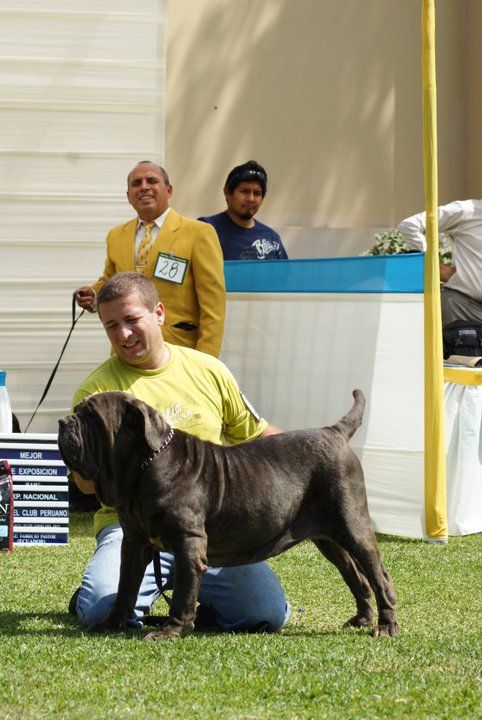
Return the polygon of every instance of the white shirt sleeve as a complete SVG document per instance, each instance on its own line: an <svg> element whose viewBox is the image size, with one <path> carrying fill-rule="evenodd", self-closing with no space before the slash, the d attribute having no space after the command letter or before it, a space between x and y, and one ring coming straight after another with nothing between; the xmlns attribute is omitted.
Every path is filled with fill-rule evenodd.
<svg viewBox="0 0 482 720"><path fill-rule="evenodd" d="M398 229L403 235L409 248L421 252L426 252L426 213L423 212L403 220L398 226ZM463 201L455 201L444 206L438 207L438 228L441 233L450 233L464 219L465 213L464 205Z"/></svg>

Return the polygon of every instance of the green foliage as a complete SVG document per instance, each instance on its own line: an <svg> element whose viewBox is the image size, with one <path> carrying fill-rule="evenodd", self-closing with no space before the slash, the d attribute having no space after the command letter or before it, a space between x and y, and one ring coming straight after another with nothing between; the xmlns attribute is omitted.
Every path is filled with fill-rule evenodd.
<svg viewBox="0 0 482 720"><path fill-rule="evenodd" d="M393 228L381 233L375 234L375 244L367 251L363 254L370 255L383 255L402 254L410 252L410 250L406 243L403 235L397 229ZM439 250L440 262L445 265L452 265L452 251L450 239L446 234L439 235Z"/></svg>
<svg viewBox="0 0 482 720"><path fill-rule="evenodd" d="M94 547L90 514L73 514L68 548L16 547L13 553L1 555L0 620L1 643L0 692L4 720L47 718L57 720L139 719L196 720L342 720L405 719L470 720L480 716L481 607L480 592L482 535L451 538L447 546L380 535L379 540L382 557L397 589L401 635L392 639L373 639L367 631L341 627L354 610L352 597L335 569L307 542L271 561L285 588L292 605L292 617L283 632L273 635L194 633L180 640L163 643L141 642L142 633L134 630L120 636L88 636L67 612L68 602ZM164 615L166 608L161 600L155 611Z"/></svg>

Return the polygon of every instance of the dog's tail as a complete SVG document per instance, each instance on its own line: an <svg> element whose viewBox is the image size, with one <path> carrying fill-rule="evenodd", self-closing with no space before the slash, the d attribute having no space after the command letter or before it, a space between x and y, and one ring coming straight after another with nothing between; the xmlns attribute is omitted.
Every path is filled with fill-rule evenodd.
<svg viewBox="0 0 482 720"><path fill-rule="evenodd" d="M353 390L354 403L350 411L335 424L331 427L337 431L348 441L353 435L362 422L366 402L363 392L358 389Z"/></svg>

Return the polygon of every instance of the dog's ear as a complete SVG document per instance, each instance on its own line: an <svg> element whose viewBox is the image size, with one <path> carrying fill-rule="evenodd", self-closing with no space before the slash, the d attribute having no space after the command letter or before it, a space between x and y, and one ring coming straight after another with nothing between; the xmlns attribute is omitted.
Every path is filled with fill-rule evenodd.
<svg viewBox="0 0 482 720"><path fill-rule="evenodd" d="M152 450L157 450L163 437L169 429L168 425L154 408L141 401L133 398L128 407L134 412L134 419L138 431L142 428L146 444Z"/></svg>

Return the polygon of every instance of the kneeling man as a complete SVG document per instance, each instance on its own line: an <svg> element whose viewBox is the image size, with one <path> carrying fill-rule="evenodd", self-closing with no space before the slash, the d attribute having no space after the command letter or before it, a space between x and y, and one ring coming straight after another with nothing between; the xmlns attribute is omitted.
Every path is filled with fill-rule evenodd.
<svg viewBox="0 0 482 720"><path fill-rule="evenodd" d="M232 445L281 431L259 417L242 395L232 374L224 364L213 356L188 348L172 345L163 341L164 308L152 283L142 274L127 272L112 276L100 290L97 301L99 315L115 353L90 374L77 390L73 399L73 406L86 397L99 392L118 390L127 392L155 408L171 426L185 431L201 439L220 444L225 441ZM243 566L220 568L209 567L201 582L198 613L199 621L225 631L278 631L289 618L290 609L277 577L265 562ZM69 608L87 626L104 618L110 610L116 597L119 574L122 531L114 508L102 506L94 518L96 549L86 569L81 586L72 599ZM161 593L151 562L147 569L138 596L134 617L129 621L132 626L142 627L142 620ZM175 560L170 553L160 552L162 589L172 589ZM72 473L74 481L83 492L94 493L93 482Z"/></svg>

